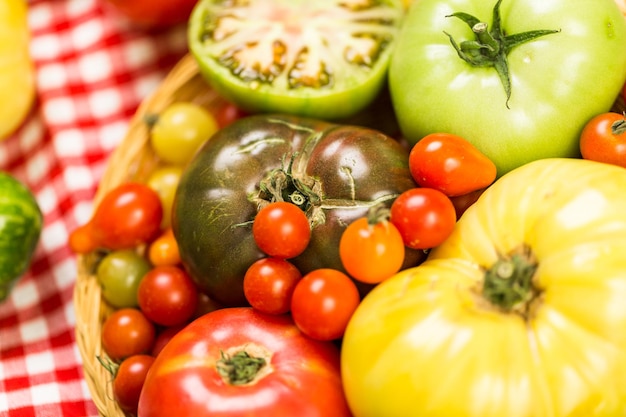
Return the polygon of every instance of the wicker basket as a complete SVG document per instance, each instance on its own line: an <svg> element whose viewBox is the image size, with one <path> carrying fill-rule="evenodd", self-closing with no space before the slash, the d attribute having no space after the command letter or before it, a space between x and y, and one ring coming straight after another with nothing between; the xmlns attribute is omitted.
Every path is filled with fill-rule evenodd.
<svg viewBox="0 0 626 417"><path fill-rule="evenodd" d="M148 143L148 128L145 118L150 115L157 114L173 102L188 101L200 104L210 109L219 107L224 101L209 88L199 72L195 60L188 54L175 66L156 92L142 103L131 122L126 137L111 156L108 166L101 181L94 202L94 206L112 188L125 181L145 181L152 170L160 164ZM84 375L96 407L103 416L112 417L125 417L124 413L117 405L113 398L110 372L103 367L96 357L104 355L101 344L101 328L105 318L114 310L101 299L101 290L93 271L97 259L95 255L78 256L78 274L74 292L74 306L76 314L76 339L83 363ZM613 110L619 112L626 112L626 106L621 97L614 105Z"/></svg>
<svg viewBox="0 0 626 417"><path fill-rule="evenodd" d="M145 100L138 109L130 124L126 136L120 145L112 154L94 200L94 206L110 190L121 183L129 180L145 181L152 170L159 166L159 162L148 143L148 127L146 123L146 117L160 112L173 102L193 102L202 105L208 109L218 108L224 100L209 88L199 72L195 60L188 54L171 71L154 94ZM125 415L113 399L111 382L113 377L96 358L103 355L101 343L101 327L104 319L114 310L101 299L101 289L93 272L97 257L93 255L78 256L78 274L73 296L76 319L76 340L83 363L84 376L97 409L105 417L121 417Z"/></svg>

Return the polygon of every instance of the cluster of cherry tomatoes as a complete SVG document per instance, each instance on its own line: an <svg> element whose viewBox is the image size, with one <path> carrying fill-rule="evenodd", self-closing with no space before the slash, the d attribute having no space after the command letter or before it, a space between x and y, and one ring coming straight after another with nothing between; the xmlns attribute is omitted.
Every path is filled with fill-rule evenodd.
<svg viewBox="0 0 626 417"><path fill-rule="evenodd" d="M269 203L258 212L253 222L252 233L257 245L267 256L249 266L243 282L246 299L253 308L268 314L291 314L294 322L305 335L317 340L336 340L341 338L352 315L360 303L360 296L355 281L376 285L401 270L406 248L425 250L437 246L447 238L464 209L496 179L496 166L466 140L450 134L440 133L427 136L413 146L409 154L409 168L418 187L402 193L389 208L373 207L369 215L347 225L339 243L340 257L346 272L327 268L318 269L304 275L289 261L305 250L311 237L311 227L305 213L294 204L280 201ZM174 194L183 169L206 139L216 131L241 115L232 109L218 117L191 103L174 103L152 122L150 143L155 153L164 164L156 168L145 183L127 182L109 191L99 203L90 221L72 232L69 244L77 254L101 253L94 272L102 288L102 298L116 310L104 321L102 328L102 346L107 357L99 359L114 373L113 390L116 401L125 412L135 413L144 378L155 357L171 337L192 320L207 312L220 307L198 291L191 278L184 269L170 222ZM623 116L612 113L611 120L623 127ZM590 135L584 131L580 141L587 141ZM593 147L582 142L583 149ZM603 121L610 116L600 115Z"/></svg>
<svg viewBox="0 0 626 417"><path fill-rule="evenodd" d="M107 192L97 206L90 220L73 231L69 239L70 248L77 254L97 253L99 257L94 272L100 286L102 297L114 310L103 322L101 332L101 344L106 357L97 358L112 374L114 397L121 409L128 413L136 413L140 393L147 373L157 354L176 333L193 319L220 306L198 291L192 280L182 266L177 244L170 223L172 205L176 188L184 167L204 141L217 130L241 115L228 106L223 113L214 115L199 106L188 103L174 103L152 120L150 143L154 152L162 163L150 175L146 182L125 182Z"/></svg>
<svg viewBox="0 0 626 417"><path fill-rule="evenodd" d="M340 257L346 272L325 268L312 271L303 276L289 260L301 254L306 248L311 236L310 222L303 211L295 205L284 201L273 202L260 209L253 222L252 233L257 245L267 256L250 266L244 278L244 293L251 306L264 313L277 314L291 313L294 322L303 333L317 340L333 340L341 338L353 313L361 301L355 280L370 284L377 284L397 273L403 265L406 248L427 250L442 243L452 231L457 220L458 212L451 198L482 190L496 179L496 167L490 160L462 138L447 134L434 134L425 138L412 148L409 158L409 165L412 175L419 186L402 193L389 208L373 206L369 215L353 222L346 227L339 242Z"/></svg>

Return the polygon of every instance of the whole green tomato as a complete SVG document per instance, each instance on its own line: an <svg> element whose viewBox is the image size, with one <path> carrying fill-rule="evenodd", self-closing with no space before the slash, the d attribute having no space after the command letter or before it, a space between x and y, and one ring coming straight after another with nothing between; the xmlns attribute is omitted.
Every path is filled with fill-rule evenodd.
<svg viewBox="0 0 626 417"><path fill-rule="evenodd" d="M466 138L497 165L499 176L530 161L548 157L578 157L578 137L584 125L591 117L610 109L626 78L626 22L614 0L502 0L482 1L460 0L421 0L414 3L408 13L390 61L389 80L393 103L402 132L410 143L415 143L428 134L438 132L452 133Z"/></svg>

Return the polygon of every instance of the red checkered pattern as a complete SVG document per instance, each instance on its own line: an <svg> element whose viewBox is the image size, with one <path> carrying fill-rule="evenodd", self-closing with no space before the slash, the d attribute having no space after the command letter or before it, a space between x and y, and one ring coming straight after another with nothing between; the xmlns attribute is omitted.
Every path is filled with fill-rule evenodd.
<svg viewBox="0 0 626 417"><path fill-rule="evenodd" d="M184 26L151 32L135 28L102 0L29 0L29 23L32 35L31 53L36 66L37 101L29 117L16 133L0 144L0 169L9 172L23 182L34 192L45 218L43 233L30 270L24 275L7 300L0 304L0 416L87 416L98 415L83 377L80 357L74 337L75 314L71 298L76 275L75 258L67 246L68 232L87 221L91 214L93 197L110 153L123 138L129 121L141 101L155 89L166 74L187 50ZM11 97L3 97L1 105L10 105Z"/></svg>

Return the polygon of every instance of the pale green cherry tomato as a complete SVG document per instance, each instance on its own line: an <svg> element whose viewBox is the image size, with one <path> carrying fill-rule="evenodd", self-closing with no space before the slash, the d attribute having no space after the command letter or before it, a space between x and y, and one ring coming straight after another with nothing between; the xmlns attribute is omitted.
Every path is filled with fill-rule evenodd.
<svg viewBox="0 0 626 417"><path fill-rule="evenodd" d="M118 308L129 307L135 307L138 305L137 294L139 284L144 275L152 268L147 260L135 251L131 250L120 250L111 252L105 256L99 264L96 271L96 275L102 289L102 295L105 300L114 307Z"/></svg>

